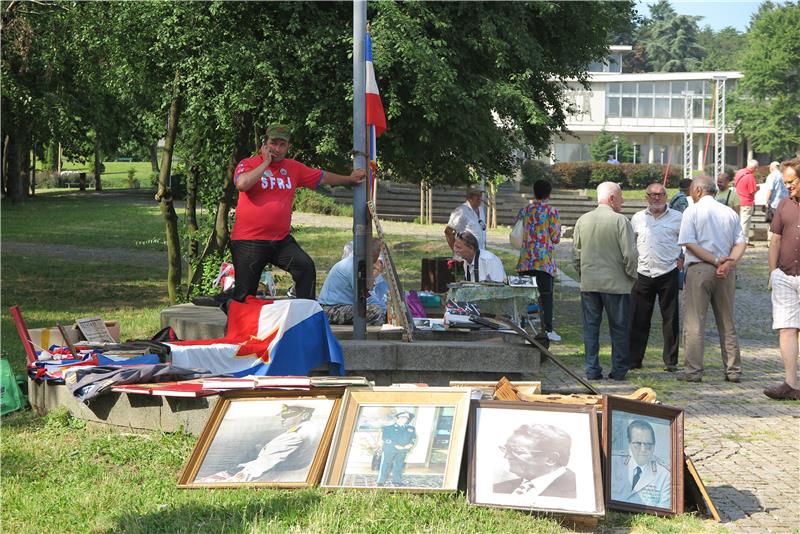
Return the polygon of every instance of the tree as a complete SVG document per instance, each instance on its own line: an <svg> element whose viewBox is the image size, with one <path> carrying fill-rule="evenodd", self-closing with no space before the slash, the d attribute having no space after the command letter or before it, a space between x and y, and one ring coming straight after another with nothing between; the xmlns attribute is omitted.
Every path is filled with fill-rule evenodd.
<svg viewBox="0 0 800 534"><path fill-rule="evenodd" d="M696 70L705 53L703 49L697 42L698 26L697 21L699 17L680 15L675 15L663 20L655 20L650 28L646 46L647 60L650 66L654 71L669 72L678 72Z"/></svg>
<svg viewBox="0 0 800 534"><path fill-rule="evenodd" d="M750 139L757 151L770 153L777 157L787 157L796 154L800 148L800 4L792 1L779 6L774 5L762 6L747 32L747 47L742 60L743 79L739 81L730 110L736 122L736 131L740 138Z"/></svg>
<svg viewBox="0 0 800 534"><path fill-rule="evenodd" d="M698 45L704 49L706 54L699 65L699 70L706 71L731 71L740 69L741 57L746 46L746 35L731 27L727 27L715 33L711 27L707 26L698 33Z"/></svg>
<svg viewBox="0 0 800 534"><path fill-rule="evenodd" d="M606 162L616 155L618 162L633 162L633 146L630 140L622 136L613 135L602 129L589 146L589 150L593 160L600 162Z"/></svg>

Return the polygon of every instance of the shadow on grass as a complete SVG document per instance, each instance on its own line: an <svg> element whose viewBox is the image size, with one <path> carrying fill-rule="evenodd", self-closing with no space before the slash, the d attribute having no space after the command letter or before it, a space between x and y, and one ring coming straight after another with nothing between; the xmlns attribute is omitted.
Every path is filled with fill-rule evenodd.
<svg viewBox="0 0 800 534"><path fill-rule="evenodd" d="M292 526L299 527L303 522L303 518L311 515L312 510L320 503L322 496L312 491L263 491L263 498L257 502L242 502L234 499L240 495L252 499L252 493L244 490L233 494L227 491L225 497L233 502L213 505L207 502L183 504L144 514L124 513L117 517L110 532L139 532L143 533L164 532L174 533L185 532L242 532L254 530L274 531ZM213 492L214 490L198 490Z"/></svg>

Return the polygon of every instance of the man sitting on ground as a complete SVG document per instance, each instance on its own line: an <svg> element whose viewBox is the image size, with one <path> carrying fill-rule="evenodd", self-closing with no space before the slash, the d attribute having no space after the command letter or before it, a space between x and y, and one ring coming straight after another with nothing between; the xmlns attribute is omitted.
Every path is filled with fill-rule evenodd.
<svg viewBox="0 0 800 534"><path fill-rule="evenodd" d="M337 324L341 325L353 323L353 302L355 293L354 284L354 268L352 254L342 259L331 268L323 285L318 301L327 315L330 324ZM382 325L385 321L386 308L377 301L368 299L367 305L366 320L368 325ZM373 265L379 265L380 239L373 238L370 248L371 256Z"/></svg>
<svg viewBox="0 0 800 534"><path fill-rule="evenodd" d="M504 282L506 277L502 262L498 257L489 251L479 247L477 238L470 231L466 231L456 235L454 243L454 254L463 261L465 276L465 280L474 282L485 281Z"/></svg>

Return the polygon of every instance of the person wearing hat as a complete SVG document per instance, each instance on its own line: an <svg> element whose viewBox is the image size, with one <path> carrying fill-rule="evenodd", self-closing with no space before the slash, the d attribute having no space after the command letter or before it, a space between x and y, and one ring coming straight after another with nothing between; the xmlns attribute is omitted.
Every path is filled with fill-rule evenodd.
<svg viewBox="0 0 800 534"><path fill-rule="evenodd" d="M290 147L290 132L287 125L273 124L266 128L266 137L258 155L242 160L235 169L233 181L239 192L235 221L231 235L231 246L236 281L232 298L243 302L247 296L256 294L262 270L269 263L289 272L294 280L296 297L314 300L316 291L316 274L314 262L298 244L290 233L293 201L298 187L314 189L321 185L356 185L366 177L364 169L355 169L347 176L319 169L310 168L295 160L286 157Z"/></svg>
<svg viewBox="0 0 800 534"><path fill-rule="evenodd" d="M402 478L405 465L406 456L416 443L416 429L410 423L414 416L410 411L400 411L394 414L394 422L390 425L384 426L382 430L382 453L377 486L385 486L390 472L393 486L403 486Z"/></svg>
<svg viewBox="0 0 800 534"><path fill-rule="evenodd" d="M288 482L305 481L308 469L313 459L321 437L321 429L309 421L315 411L314 407L292 404L283 404L279 414L283 432L265 444L260 450L256 459L239 465L241 469L230 479L243 482L258 480L269 482Z"/></svg>
<svg viewBox="0 0 800 534"><path fill-rule="evenodd" d="M457 207L451 214L449 221L444 231L449 246L453 250L455 242L456 234L468 231L472 233L478 240L479 246L483 250L486 246L486 215L482 202L483 190L477 187L471 187L467 190L465 202Z"/></svg>

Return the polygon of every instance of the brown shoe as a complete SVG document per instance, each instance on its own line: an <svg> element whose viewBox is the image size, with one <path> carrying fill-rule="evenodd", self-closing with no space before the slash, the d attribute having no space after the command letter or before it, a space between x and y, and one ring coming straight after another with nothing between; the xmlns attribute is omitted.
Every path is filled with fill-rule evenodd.
<svg viewBox="0 0 800 534"><path fill-rule="evenodd" d="M688 382L701 382L702 380L701 376L697 375L691 375L684 372L682 373L677 373L674 378L679 381Z"/></svg>
<svg viewBox="0 0 800 534"><path fill-rule="evenodd" d="M763 392L767 397L777 400L800 400L800 389L793 388L784 381L782 384L765 389Z"/></svg>

